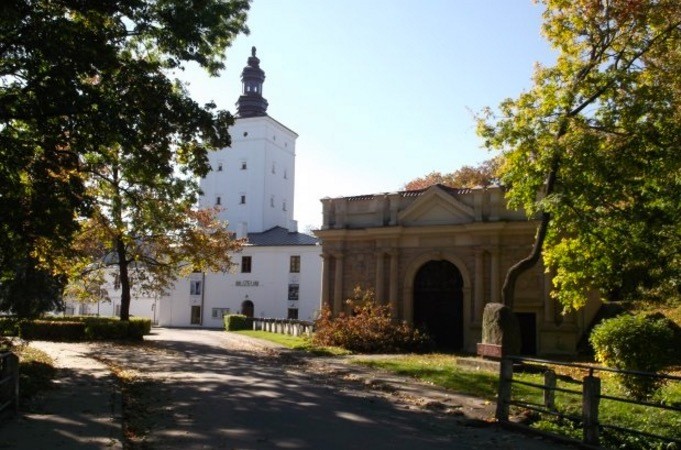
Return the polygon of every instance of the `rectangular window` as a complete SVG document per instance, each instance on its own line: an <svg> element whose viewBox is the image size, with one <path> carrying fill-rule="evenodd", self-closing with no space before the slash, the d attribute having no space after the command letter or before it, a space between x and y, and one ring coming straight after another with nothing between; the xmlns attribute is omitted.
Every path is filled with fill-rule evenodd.
<svg viewBox="0 0 681 450"><path fill-rule="evenodd" d="M299 298L299 285L297 284L289 284L288 289L288 300L293 301L297 301Z"/></svg>
<svg viewBox="0 0 681 450"><path fill-rule="evenodd" d="M230 312L230 308L212 308L211 318L216 319L222 319L226 314L227 316Z"/></svg>
<svg viewBox="0 0 681 450"><path fill-rule="evenodd" d="M275 200L274 196L271 196L270 201L270 206L273 207L275 206Z"/></svg>
<svg viewBox="0 0 681 450"><path fill-rule="evenodd" d="M219 161L217 171L223 171L223 164L224 163L220 162Z"/></svg>
<svg viewBox="0 0 681 450"><path fill-rule="evenodd" d="M293 255L291 256L290 257L290 272L293 273L300 273L300 256L298 255Z"/></svg>
<svg viewBox="0 0 681 450"><path fill-rule="evenodd" d="M222 197L218 196L216 198L215 204L217 205L221 205L221 198Z"/></svg>
<svg viewBox="0 0 681 450"><path fill-rule="evenodd" d="M240 204L245 204L246 202L246 196L245 194L241 194L240 197Z"/></svg>
<svg viewBox="0 0 681 450"><path fill-rule="evenodd" d="M252 256L242 256L241 267L241 273L251 273L252 260Z"/></svg>
<svg viewBox="0 0 681 450"><path fill-rule="evenodd" d="M199 280L191 280L190 283L190 295L201 295L201 281Z"/></svg>
<svg viewBox="0 0 681 450"><path fill-rule="evenodd" d="M241 160L241 170L246 170L247 168L247 163L244 159L242 162Z"/></svg>
<svg viewBox="0 0 681 450"><path fill-rule="evenodd" d="M287 318L290 319L297 320L298 318L298 309L296 308L288 308L288 313Z"/></svg>

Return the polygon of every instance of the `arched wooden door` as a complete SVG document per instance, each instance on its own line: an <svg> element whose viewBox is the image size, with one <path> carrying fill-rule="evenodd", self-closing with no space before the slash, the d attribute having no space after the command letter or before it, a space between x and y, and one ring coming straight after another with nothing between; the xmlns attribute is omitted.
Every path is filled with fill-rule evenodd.
<svg viewBox="0 0 681 450"><path fill-rule="evenodd" d="M249 300L246 300L242 302L241 309L241 314L251 318L254 317L254 306L253 302Z"/></svg>
<svg viewBox="0 0 681 450"><path fill-rule="evenodd" d="M420 268L415 277L414 284L414 326L424 330L432 337L438 348L450 350L461 350L463 346L463 279L460 271L454 264L445 260L429 261Z"/></svg>

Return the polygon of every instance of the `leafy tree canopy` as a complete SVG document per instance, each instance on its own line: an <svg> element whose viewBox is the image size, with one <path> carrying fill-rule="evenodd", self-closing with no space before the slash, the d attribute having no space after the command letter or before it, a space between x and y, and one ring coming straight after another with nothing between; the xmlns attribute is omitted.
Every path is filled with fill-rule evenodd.
<svg viewBox="0 0 681 450"><path fill-rule="evenodd" d="M405 190L416 190L423 189L436 184L440 184L451 187L458 188L472 188L478 186L487 186L497 181L496 172L499 166L499 158L494 158L485 161L476 166L464 166L450 173L443 174L436 171L430 173L423 177L417 178L406 183L404 187Z"/></svg>
<svg viewBox="0 0 681 450"><path fill-rule="evenodd" d="M582 307L590 288L612 298L626 299L644 295L668 298L681 293L681 71L681 4L676 0L545 0L543 32L558 54L555 66L536 68L533 88L516 98L503 101L496 115L489 109L479 121L479 131L488 147L503 152L501 176L511 207L523 207L529 215L542 218L532 254L509 270L504 287L504 301L512 304L514 282L518 274L536 262L542 251L545 262L554 275L555 295L567 309Z"/></svg>
<svg viewBox="0 0 681 450"><path fill-rule="evenodd" d="M199 105L190 98L179 82L172 80L168 74L192 61L214 75L223 67L225 50L238 33L248 31L245 25L248 0L105 0L88 2L73 0L7 0L0 3L0 211L0 284L15 278L18 262L28 256L39 265L53 269L78 228L78 217L88 217L99 210L93 196L98 194L87 181L103 174L93 169L98 160L109 161L112 148L126 163L130 183L144 183L156 177L176 177L176 167L187 175L207 173L207 151L230 144L228 129L233 120L229 112L216 110L213 104Z"/></svg>

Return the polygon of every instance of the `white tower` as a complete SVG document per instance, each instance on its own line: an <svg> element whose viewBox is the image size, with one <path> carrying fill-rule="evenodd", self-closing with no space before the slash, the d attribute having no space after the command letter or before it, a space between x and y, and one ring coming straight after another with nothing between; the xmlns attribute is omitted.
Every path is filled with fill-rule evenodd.
<svg viewBox="0 0 681 450"><path fill-rule="evenodd" d="M260 69L255 47L252 48L252 55L242 73L242 94L237 103L237 117L231 130L232 146L212 153L209 158L212 171L200 182L203 193L201 207L219 206L222 210L218 217L229 222L229 229L236 232L238 238L245 237L247 233L262 232L279 226L293 232L297 232L297 225L293 218L294 207L295 145L297 134L267 115L266 111L268 104L262 93L262 87L265 77L264 71Z"/></svg>

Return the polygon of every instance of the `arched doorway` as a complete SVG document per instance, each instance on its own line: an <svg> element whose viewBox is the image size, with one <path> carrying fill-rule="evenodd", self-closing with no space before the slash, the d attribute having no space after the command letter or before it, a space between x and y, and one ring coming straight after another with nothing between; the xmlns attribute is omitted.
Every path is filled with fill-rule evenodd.
<svg viewBox="0 0 681 450"><path fill-rule="evenodd" d="M460 271L454 264L445 260L427 262L416 273L414 281L414 326L425 330L434 340L438 348L452 350L461 350L463 346L463 279Z"/></svg>
<svg viewBox="0 0 681 450"><path fill-rule="evenodd" d="M242 302L241 307L241 314L251 318L254 316L254 305L252 301L250 300L246 300Z"/></svg>

